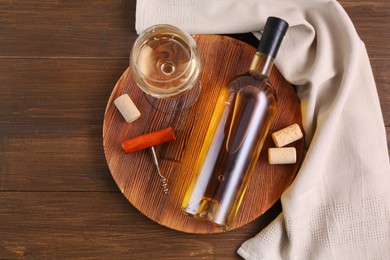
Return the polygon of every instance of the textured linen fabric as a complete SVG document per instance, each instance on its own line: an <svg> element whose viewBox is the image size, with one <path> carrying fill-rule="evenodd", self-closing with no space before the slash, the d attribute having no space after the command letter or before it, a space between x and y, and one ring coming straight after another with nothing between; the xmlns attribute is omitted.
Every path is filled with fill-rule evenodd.
<svg viewBox="0 0 390 260"><path fill-rule="evenodd" d="M296 85L301 104L305 137L306 156L294 182L281 196L282 213L255 237L247 241L238 249L238 253L245 259L390 259L390 169L385 130L375 84L366 50L350 19L337 1L309 0L137 0L136 27L138 33L153 24L166 23L175 25L193 33L236 33L261 31L268 16L277 16L286 20L290 25L276 60L276 65L288 81Z"/></svg>

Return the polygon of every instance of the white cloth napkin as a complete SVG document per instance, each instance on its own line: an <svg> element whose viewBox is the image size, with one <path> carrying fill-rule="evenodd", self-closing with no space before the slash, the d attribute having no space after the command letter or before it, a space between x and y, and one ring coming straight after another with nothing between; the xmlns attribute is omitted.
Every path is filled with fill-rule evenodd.
<svg viewBox="0 0 390 260"><path fill-rule="evenodd" d="M297 90L301 103L307 153L295 180L281 198L282 212L273 222L253 238L245 242L237 252L245 259L390 259L390 169L385 130L375 84L366 50L350 19L337 1L326 0L137 0L136 27L138 33L153 24L166 23L178 26L192 33L236 33L261 31L268 16L278 16L289 22L290 26L276 60L276 65L288 81L298 86Z"/></svg>

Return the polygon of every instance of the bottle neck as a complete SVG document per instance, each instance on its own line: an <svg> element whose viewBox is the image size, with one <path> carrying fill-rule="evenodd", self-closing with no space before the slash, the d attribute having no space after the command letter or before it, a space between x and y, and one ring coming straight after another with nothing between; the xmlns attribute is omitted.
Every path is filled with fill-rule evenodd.
<svg viewBox="0 0 390 260"><path fill-rule="evenodd" d="M254 77L257 78L269 78L271 73L272 68L274 63L274 58L271 56L264 53L258 51L256 54L255 54L249 69L249 74Z"/></svg>

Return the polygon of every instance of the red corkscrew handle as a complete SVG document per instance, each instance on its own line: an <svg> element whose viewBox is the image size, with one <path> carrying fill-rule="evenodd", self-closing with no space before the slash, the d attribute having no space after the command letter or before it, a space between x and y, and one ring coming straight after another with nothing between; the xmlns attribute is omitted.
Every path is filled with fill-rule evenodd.
<svg viewBox="0 0 390 260"><path fill-rule="evenodd" d="M122 147L125 153L131 153L140 150L148 148L167 142L176 140L173 130L171 127L169 127L164 129L146 134L130 139L126 140L122 142Z"/></svg>

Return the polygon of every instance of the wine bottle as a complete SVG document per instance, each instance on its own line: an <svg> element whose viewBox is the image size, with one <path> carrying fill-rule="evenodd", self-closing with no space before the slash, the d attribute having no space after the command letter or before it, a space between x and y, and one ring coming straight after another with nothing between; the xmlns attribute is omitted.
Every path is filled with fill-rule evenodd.
<svg viewBox="0 0 390 260"><path fill-rule="evenodd" d="M268 80L272 69L274 59L284 36L288 28L288 22L276 17L269 17L265 25L262 37L247 74L238 77L231 81L228 87L221 90L202 148L196 163L192 182L186 193L182 206L183 211L194 218L227 230L231 225L236 215L244 195L248 183L273 119L277 104L277 98L274 90Z"/></svg>

